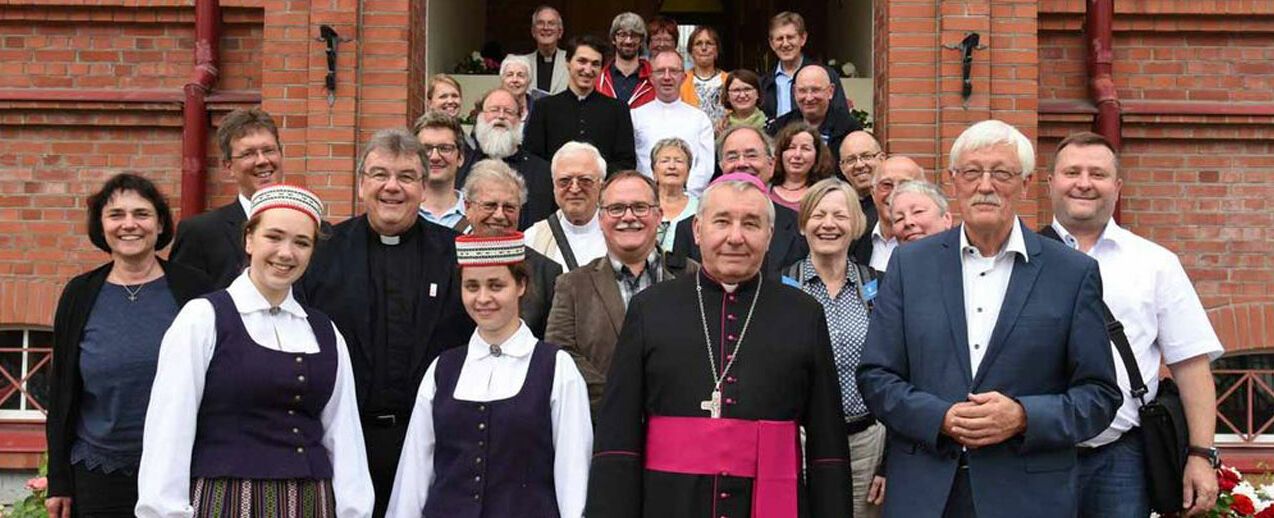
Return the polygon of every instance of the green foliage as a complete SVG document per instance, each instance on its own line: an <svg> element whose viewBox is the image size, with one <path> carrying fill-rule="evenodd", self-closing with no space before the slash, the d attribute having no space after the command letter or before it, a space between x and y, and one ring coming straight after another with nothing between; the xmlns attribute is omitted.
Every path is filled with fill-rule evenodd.
<svg viewBox="0 0 1274 518"><path fill-rule="evenodd" d="M46 454L41 460L36 477L27 481L27 488L32 492L25 497L15 502L6 509L3 516L7 518L49 518L45 506L45 500L47 492L47 482L48 460Z"/></svg>

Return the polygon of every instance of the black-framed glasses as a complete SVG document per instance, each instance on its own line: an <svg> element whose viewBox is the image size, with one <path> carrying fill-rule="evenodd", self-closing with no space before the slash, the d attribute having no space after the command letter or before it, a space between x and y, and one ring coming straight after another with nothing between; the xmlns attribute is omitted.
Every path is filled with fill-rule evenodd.
<svg viewBox="0 0 1274 518"><path fill-rule="evenodd" d="M434 151L438 151L440 155L447 156L452 154L458 151L459 147L453 144L442 144L438 145L422 144L421 146L424 156L431 156Z"/></svg>
<svg viewBox="0 0 1274 518"><path fill-rule="evenodd" d="M621 217L630 209L635 217L644 217L649 215L655 206L651 204L642 202L632 203L633 204L615 203L600 207L609 216L615 218Z"/></svg>

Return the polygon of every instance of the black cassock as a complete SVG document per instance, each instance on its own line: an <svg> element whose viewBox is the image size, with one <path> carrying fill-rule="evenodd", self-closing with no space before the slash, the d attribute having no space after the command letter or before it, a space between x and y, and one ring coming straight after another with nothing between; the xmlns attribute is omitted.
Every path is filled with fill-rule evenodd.
<svg viewBox="0 0 1274 518"><path fill-rule="evenodd" d="M760 295L735 361L722 382L722 418L742 420L793 421L806 430L805 473L797 482L798 516L844 518L852 515L850 471L844 421L824 312L814 299L772 277L752 278L730 293L704 273L655 285L632 298L618 342L596 428L586 515L592 518L647 517L752 517L754 480L748 477L675 473L645 469L648 422L657 416L707 418L710 414L701 407L710 397L714 383L696 293L696 277L702 285L705 312L718 374L728 363L760 283ZM700 443L688 445L692 449L709 447Z"/></svg>

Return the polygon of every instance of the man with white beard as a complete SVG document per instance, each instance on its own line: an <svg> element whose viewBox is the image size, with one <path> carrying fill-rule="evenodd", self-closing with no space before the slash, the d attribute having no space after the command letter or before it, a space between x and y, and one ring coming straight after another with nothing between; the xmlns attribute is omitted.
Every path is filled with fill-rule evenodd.
<svg viewBox="0 0 1274 518"><path fill-rule="evenodd" d="M514 94L503 88L496 88L485 93L478 103L480 112L477 118L473 133L475 145L466 158L464 168L457 173L457 185L463 185L469 171L469 165L488 158L500 159L522 175L527 187L527 200L521 210L519 230L525 230L530 224L545 218L558 208L554 198L550 165L546 160L522 150L523 127L518 114L518 106Z"/></svg>

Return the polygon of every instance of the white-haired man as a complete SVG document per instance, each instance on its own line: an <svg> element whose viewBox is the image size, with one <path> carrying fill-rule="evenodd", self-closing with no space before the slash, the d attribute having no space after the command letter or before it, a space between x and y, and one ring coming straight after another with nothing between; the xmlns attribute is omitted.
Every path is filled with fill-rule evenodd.
<svg viewBox="0 0 1274 518"><path fill-rule="evenodd" d="M607 163L595 146L580 142L568 142L554 154L551 164L554 194L559 210L528 228L525 235L527 246L559 263L565 273L606 254L606 246L598 216L600 189Z"/></svg>
<svg viewBox="0 0 1274 518"><path fill-rule="evenodd" d="M521 208L519 230L523 230L532 223L544 219L557 208L553 193L552 177L549 162L522 149L523 125L517 115L518 106L514 95L506 89L496 88L485 93L478 103L479 112L473 132L475 143L466 160L466 166L457 173L457 185L465 185L470 165L485 159L500 159L522 175L526 185L527 199Z"/></svg>
<svg viewBox="0 0 1274 518"><path fill-rule="evenodd" d="M554 95L567 89L568 80L566 51L558 47L564 31L564 25L560 13L550 5L541 5L533 11L531 21L531 33L536 45L536 50L524 55L529 63L534 63L530 71L530 86Z"/></svg>
<svg viewBox="0 0 1274 518"><path fill-rule="evenodd" d="M761 269L773 231L775 208L759 178L742 172L724 175L706 189L695 218L694 235L704 255L700 274L682 276L646 289L631 300L617 344L597 422L586 515L613 518L715 516L765 516L839 518L852 514L849 457L838 385L824 311L815 300ZM804 458L798 437L798 428L805 430Z"/></svg>
<svg viewBox="0 0 1274 518"><path fill-rule="evenodd" d="M1024 196L1035 158L1032 144L1020 131L1001 121L987 120L970 126L953 144L949 172L964 221L959 227L895 250L876 302L858 373L858 383L867 407L889 428L887 478L891 488L907 488L905 498L885 498L884 517L1072 518L1077 514L1077 444L1107 428L1121 402L1101 306L1101 280L1096 261L1025 229L1014 209Z"/></svg>

